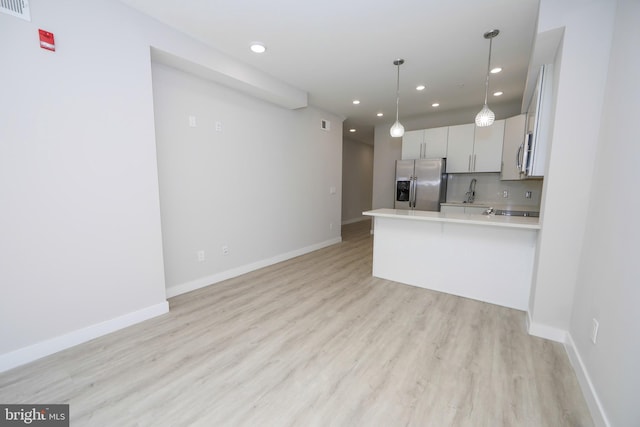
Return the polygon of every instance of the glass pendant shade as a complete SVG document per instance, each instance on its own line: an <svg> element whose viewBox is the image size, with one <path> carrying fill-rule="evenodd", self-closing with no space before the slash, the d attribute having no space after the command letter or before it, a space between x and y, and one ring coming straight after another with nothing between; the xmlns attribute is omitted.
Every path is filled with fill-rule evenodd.
<svg viewBox="0 0 640 427"><path fill-rule="evenodd" d="M484 127L489 126L493 124L495 120L495 115L491 109L489 109L488 105L484 103L482 110L476 115L475 122L478 127Z"/></svg>
<svg viewBox="0 0 640 427"><path fill-rule="evenodd" d="M496 29L491 31L484 33L484 38L489 40L490 43L487 67L487 71L485 83L485 95L483 108L481 110L476 116L475 120L476 126L481 127L485 127L490 126L494 123L495 119L495 115L493 111L489 108L487 104L489 81L491 60L492 44L492 39L499 34L499 30Z"/></svg>
<svg viewBox="0 0 640 427"><path fill-rule="evenodd" d="M390 129L390 133L391 137L402 137L404 134L404 127L399 121L399 71L400 65L404 64L404 59L396 59L394 62L397 68L397 75L396 98L396 120Z"/></svg>
<svg viewBox="0 0 640 427"><path fill-rule="evenodd" d="M402 137L404 134L404 127L397 119L390 129L390 135L393 137Z"/></svg>

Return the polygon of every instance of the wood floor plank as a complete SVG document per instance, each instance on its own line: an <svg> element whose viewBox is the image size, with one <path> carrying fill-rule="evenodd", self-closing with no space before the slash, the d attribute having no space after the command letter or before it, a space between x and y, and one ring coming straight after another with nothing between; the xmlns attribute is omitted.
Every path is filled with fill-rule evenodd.
<svg viewBox="0 0 640 427"><path fill-rule="evenodd" d="M69 403L72 426L439 426L592 426L592 421L562 345L526 335L522 312L371 277L372 240L367 221L344 227L342 243L171 299L169 313L18 368L0 375L0 400L4 403Z"/></svg>

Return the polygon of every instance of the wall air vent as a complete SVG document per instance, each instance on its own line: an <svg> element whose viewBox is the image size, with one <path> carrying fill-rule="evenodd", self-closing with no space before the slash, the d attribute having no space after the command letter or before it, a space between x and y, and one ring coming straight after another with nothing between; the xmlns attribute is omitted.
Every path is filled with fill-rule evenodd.
<svg viewBox="0 0 640 427"><path fill-rule="evenodd" d="M29 5L28 0L0 0L0 12L17 17L31 22Z"/></svg>

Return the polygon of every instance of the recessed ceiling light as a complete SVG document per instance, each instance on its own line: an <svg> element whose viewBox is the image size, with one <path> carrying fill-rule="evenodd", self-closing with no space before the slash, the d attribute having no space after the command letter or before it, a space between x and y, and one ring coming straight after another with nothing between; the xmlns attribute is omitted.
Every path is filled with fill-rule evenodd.
<svg viewBox="0 0 640 427"><path fill-rule="evenodd" d="M494 74L498 73L502 71L502 68L500 67L496 67L492 69L491 70L490 72Z"/></svg>
<svg viewBox="0 0 640 427"><path fill-rule="evenodd" d="M352 128L349 130L349 132L354 133L356 132L356 129Z"/></svg>
<svg viewBox="0 0 640 427"><path fill-rule="evenodd" d="M503 92L502 91L498 91L493 94L495 96L499 96L503 95Z"/></svg>
<svg viewBox="0 0 640 427"><path fill-rule="evenodd" d="M433 102L432 107L437 107L441 105L438 103L434 103Z"/></svg>
<svg viewBox="0 0 640 427"><path fill-rule="evenodd" d="M377 117L382 117L383 115L382 111L381 113L380 111L378 114L377 112Z"/></svg>
<svg viewBox="0 0 640 427"><path fill-rule="evenodd" d="M420 85L416 87L416 90L421 91L425 89L425 85Z"/></svg>
<svg viewBox="0 0 640 427"><path fill-rule="evenodd" d="M357 100L353 100L353 104L356 105L360 104L360 101L356 99Z"/></svg>
<svg viewBox="0 0 640 427"><path fill-rule="evenodd" d="M264 53L266 50L266 48L263 43L255 42L250 45L250 47L251 51L255 53Z"/></svg>

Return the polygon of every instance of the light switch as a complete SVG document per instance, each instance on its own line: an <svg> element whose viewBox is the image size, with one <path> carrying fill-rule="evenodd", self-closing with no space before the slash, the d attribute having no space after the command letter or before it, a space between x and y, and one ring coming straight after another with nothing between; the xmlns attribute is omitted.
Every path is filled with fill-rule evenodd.
<svg viewBox="0 0 640 427"><path fill-rule="evenodd" d="M222 123L220 121L216 121L215 124L215 131L220 132L222 131Z"/></svg>
<svg viewBox="0 0 640 427"><path fill-rule="evenodd" d="M336 188L335 186L331 186L329 190L329 192L331 195L335 195L336 193Z"/></svg>

